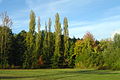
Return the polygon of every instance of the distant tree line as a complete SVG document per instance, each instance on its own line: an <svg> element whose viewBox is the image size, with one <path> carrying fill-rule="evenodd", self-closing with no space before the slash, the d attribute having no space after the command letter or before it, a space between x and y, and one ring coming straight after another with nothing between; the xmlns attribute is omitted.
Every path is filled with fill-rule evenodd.
<svg viewBox="0 0 120 80"><path fill-rule="evenodd" d="M65 17L63 21L63 30L60 21L60 17L58 13L55 16L55 22L54 27L55 31L53 32L51 31L52 23L51 19L49 18L47 23L45 23L45 30L41 30L40 17L38 17L38 20L36 24L36 17L35 13L31 10L30 15L29 30L27 33L24 29L19 33L16 34L12 33L12 29L11 28L12 24L12 20L9 17L6 12L2 13L0 16L1 21L0 28L0 67L1 69L14 68L33 69L44 68L77 68L86 69L90 68L99 69L109 69L116 70L120 69L120 35L116 34L113 39L102 40L100 41L96 40L93 35L89 32L88 32L80 39L76 39L75 37L71 38L69 36L68 23L68 19ZM37 29L37 31L34 30Z"/></svg>

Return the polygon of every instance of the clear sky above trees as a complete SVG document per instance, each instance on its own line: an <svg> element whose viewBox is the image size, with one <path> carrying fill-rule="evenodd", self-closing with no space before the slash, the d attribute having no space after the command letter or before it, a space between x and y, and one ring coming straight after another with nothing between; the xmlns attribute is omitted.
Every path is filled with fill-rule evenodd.
<svg viewBox="0 0 120 80"><path fill-rule="evenodd" d="M50 16L52 20L54 20L54 16L57 12L60 14L61 18L62 21L64 16L66 16L69 20L69 26L70 36L73 37L73 36L77 37L81 37L88 31L89 31L94 34L95 38L99 39L106 38L110 37L113 32L114 34L114 31L120 31L120 0L10 0L12 1L4 0L0 0L0 6L3 6L1 7L0 8L0 12L7 11L14 23L13 26L13 32L17 33L24 29L27 30L29 22L29 18L28 16L31 9L36 12L36 16L40 16L41 18L41 29L44 29L44 22L49 20L48 19Z"/></svg>

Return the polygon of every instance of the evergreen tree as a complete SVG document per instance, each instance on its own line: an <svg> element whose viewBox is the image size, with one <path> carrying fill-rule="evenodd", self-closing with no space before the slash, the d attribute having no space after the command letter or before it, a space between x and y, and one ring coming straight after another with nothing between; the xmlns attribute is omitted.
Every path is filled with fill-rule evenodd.
<svg viewBox="0 0 120 80"><path fill-rule="evenodd" d="M26 49L25 41L27 32L23 30L21 32L13 36L12 41L11 45L12 43L12 50L10 51L12 51L10 55L9 53L9 66L10 64L13 69L14 67L17 68L19 67L20 69L22 67L23 61L23 56ZM18 67L15 67L16 66Z"/></svg>

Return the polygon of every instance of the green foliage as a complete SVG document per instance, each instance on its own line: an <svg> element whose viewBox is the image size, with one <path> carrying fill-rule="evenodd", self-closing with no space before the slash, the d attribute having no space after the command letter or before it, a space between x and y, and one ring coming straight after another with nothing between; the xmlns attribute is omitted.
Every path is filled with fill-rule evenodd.
<svg viewBox="0 0 120 80"><path fill-rule="evenodd" d="M64 19L64 35L63 33L64 37L64 64L63 62L64 67L68 67L68 63L69 51L69 36L68 25L68 21L66 17Z"/></svg>
<svg viewBox="0 0 120 80"><path fill-rule="evenodd" d="M12 21L7 14L7 12L4 12L0 14L0 23L1 21L0 26L0 68L8 68L9 67L8 62L9 56L8 58L9 54L11 54L12 48L13 50L12 43L13 43L12 40L13 37L12 30L10 29L12 25Z"/></svg>
<svg viewBox="0 0 120 80"><path fill-rule="evenodd" d="M14 64L16 66L22 66L23 62L23 56L26 49L25 41L27 33L27 32L23 30L18 34L13 36L14 38L12 40L12 51L10 55L9 56L9 64L12 65Z"/></svg>
<svg viewBox="0 0 120 80"><path fill-rule="evenodd" d="M68 67L73 68L75 65L75 58L74 51L74 47L75 45L73 41L69 41L69 50L68 63Z"/></svg>
<svg viewBox="0 0 120 80"><path fill-rule="evenodd" d="M113 42L112 40L108 47L104 52L105 56L105 64L109 69L116 70L120 70L120 35L118 34L117 33L114 37L114 38Z"/></svg>
<svg viewBox="0 0 120 80"><path fill-rule="evenodd" d="M44 34L43 47L43 55L44 67L47 68L51 67L52 61L51 61L54 51L53 50L54 46L52 45L54 45L54 41L52 37L53 37L53 35L51 31L51 27L52 23L50 18L49 17L48 26L45 22L45 29Z"/></svg>
<svg viewBox="0 0 120 80"><path fill-rule="evenodd" d="M47 56L48 60L47 62L48 64L46 65L50 65L47 67L51 67L52 61L51 61L54 51L53 53L54 45L54 39L52 31L51 33L51 29L52 23L51 18L49 18L48 23L48 58Z"/></svg>
<svg viewBox="0 0 120 80"><path fill-rule="evenodd" d="M35 43L34 45L35 41L35 23L36 25L35 20L35 13L32 11L31 10L30 17L29 29L29 33L28 31L26 39L26 44L27 48L25 52L24 59L23 68L35 68L35 67L37 63L37 54L36 54L34 49L35 47Z"/></svg>
<svg viewBox="0 0 120 80"><path fill-rule="evenodd" d="M0 34L1 32L0 37L0 64L1 68L8 68L9 67L8 62L9 57L7 56L11 55L11 51L13 47L12 46L12 42L13 44L12 39L13 35L11 29L8 28L10 27L2 26L4 27L0 27Z"/></svg>
<svg viewBox="0 0 120 80"><path fill-rule="evenodd" d="M116 34L113 39L114 40L103 40L99 41L95 40L93 35L89 32L88 32L80 39L81 38L76 39L75 37L71 38L69 37L68 22L67 18L65 16L63 23L63 29L61 27L60 18L58 12L55 16L55 22L54 29L55 27L55 32L53 32L51 31L52 23L51 19L49 17L48 24L45 23L45 30L41 30L40 18L38 16L38 23L37 28L38 26L38 32L35 31L36 19L35 14L32 10L30 14L29 30L28 32L24 31L24 30L17 34L13 34L11 28L10 30L11 24L11 20L6 14L3 14L3 21L1 26L0 27L0 68L25 68L29 69L38 68L75 68L73 67L80 68L86 68L105 69L120 70L120 34ZM9 23L6 22L9 21Z"/></svg>
<svg viewBox="0 0 120 80"><path fill-rule="evenodd" d="M43 54L44 65L45 65L49 64L47 63L49 58L47 57L49 57L48 46L48 35L47 28L47 24L45 22L45 29L44 34L43 47L43 52L42 56Z"/></svg>
<svg viewBox="0 0 120 80"><path fill-rule="evenodd" d="M36 64L39 64L35 67L39 67L38 68L42 65L37 63L39 63L39 57L40 57L42 53L42 48L41 50L42 46L42 34L40 30L41 29L40 18L39 16L38 18L38 26L37 24L38 29L38 33L36 33L36 35L35 39L36 37L35 41L36 45L35 43L35 48L36 60Z"/></svg>
<svg viewBox="0 0 120 80"><path fill-rule="evenodd" d="M98 63L94 62L98 59L96 59L98 55L98 53L96 53L96 49L94 48L96 48L95 41L92 34L88 32L88 33L85 34L83 38L83 40L79 40L75 43L74 54L76 55L76 59L75 63L76 67L81 68L89 68L96 67L96 64Z"/></svg>
<svg viewBox="0 0 120 80"><path fill-rule="evenodd" d="M52 61L53 61L53 63L52 67L54 68L58 68L59 66L59 61L61 54L61 50L60 52L61 46L61 26L59 14L57 13L55 17L55 49Z"/></svg>

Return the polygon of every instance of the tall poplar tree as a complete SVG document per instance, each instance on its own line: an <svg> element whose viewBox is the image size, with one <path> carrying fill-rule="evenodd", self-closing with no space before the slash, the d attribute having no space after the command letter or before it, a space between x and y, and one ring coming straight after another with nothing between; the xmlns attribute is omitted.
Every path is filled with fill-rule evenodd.
<svg viewBox="0 0 120 80"><path fill-rule="evenodd" d="M34 50L35 48L35 43L34 45L35 41L35 24L36 26L35 18L35 14L32 10L30 13L30 18L29 29L29 33L28 31L26 39L27 50L25 52L24 60L25 58L23 65L24 68L34 68L36 64L36 54Z"/></svg>
<svg viewBox="0 0 120 80"><path fill-rule="evenodd" d="M65 61L64 66L67 66L68 62L69 50L69 36L68 25L68 21L66 17L64 19L64 63Z"/></svg>
<svg viewBox="0 0 120 80"><path fill-rule="evenodd" d="M44 35L43 48L43 57L44 67L46 67L48 63L48 58L49 60L48 55L49 57L48 44L48 30L46 22L45 23L45 28Z"/></svg>
<svg viewBox="0 0 120 80"><path fill-rule="evenodd" d="M55 49L53 57L53 63L52 67L54 68L58 68L59 66L59 61L61 54L61 50L60 52L61 46L61 26L59 14L57 13L55 17L55 27L54 25L55 29Z"/></svg>
<svg viewBox="0 0 120 80"><path fill-rule="evenodd" d="M51 25L52 23L50 18L49 17L48 26L48 44L49 52L52 52L50 50L52 45L51 44Z"/></svg>
<svg viewBox="0 0 120 80"><path fill-rule="evenodd" d="M38 23L37 28L38 26L38 32L36 36L36 48L35 46L36 50L35 48L36 52L35 50L37 58L37 59L41 56L42 52L41 45L41 33L40 28L41 26L40 21L40 17L38 17Z"/></svg>
<svg viewBox="0 0 120 80"><path fill-rule="evenodd" d="M48 64L49 66L48 67L52 66L51 65L51 60L53 53L52 55L53 46L51 46L55 44L52 43L53 38L52 40L51 26L52 24L51 18L49 18L48 23L48 39L47 37L48 41Z"/></svg>

